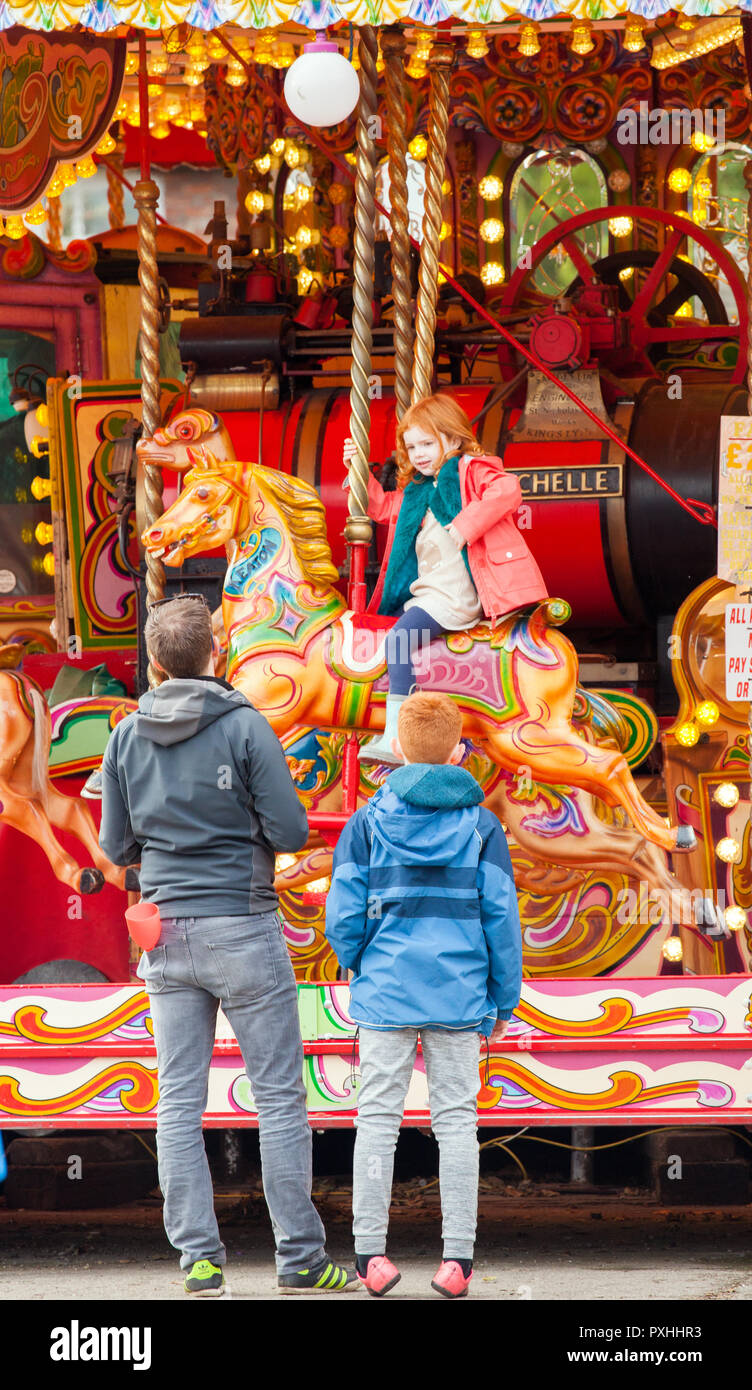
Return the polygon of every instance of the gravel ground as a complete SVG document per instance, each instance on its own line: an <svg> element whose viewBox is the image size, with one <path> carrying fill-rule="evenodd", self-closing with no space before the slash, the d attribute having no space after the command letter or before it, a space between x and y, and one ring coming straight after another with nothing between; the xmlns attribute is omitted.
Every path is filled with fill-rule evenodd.
<svg viewBox="0 0 752 1390"><path fill-rule="evenodd" d="M569 1194L545 1187L525 1194L491 1184L481 1198L478 1245L471 1300L618 1300L641 1302L678 1299L685 1301L752 1300L752 1206L679 1210L660 1207L645 1195ZM160 1201L156 1195L139 1204L83 1213L8 1211L0 1202L0 1297L3 1301L68 1299L185 1301L177 1260L163 1233ZM389 1301L437 1299L429 1284L440 1258L440 1222L437 1190L418 1183L396 1185L388 1254L402 1270L402 1281L388 1297ZM227 1276L232 1300L276 1299L271 1234L260 1194L217 1190L217 1209L228 1252ZM352 1256L349 1228L349 1190L344 1180L317 1180L317 1201L327 1226L329 1254L344 1261ZM326 1296L337 1301L364 1298L358 1293Z"/></svg>

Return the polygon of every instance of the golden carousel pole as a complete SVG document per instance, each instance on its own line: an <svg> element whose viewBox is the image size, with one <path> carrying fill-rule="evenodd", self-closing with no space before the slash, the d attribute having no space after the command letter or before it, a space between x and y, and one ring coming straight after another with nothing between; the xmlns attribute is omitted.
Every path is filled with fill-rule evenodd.
<svg viewBox="0 0 752 1390"><path fill-rule="evenodd" d="M372 523L368 516L368 491L370 440L370 403L369 386L372 362L373 296L375 256L375 189L377 156L374 141L375 128L378 42L374 27L367 25L359 28L360 88L357 121L357 155L355 187L351 385L350 394L350 433L358 449L349 467L348 515L344 532L348 548L350 568L347 603L356 612L362 612L366 605L365 564L372 533ZM345 741L343 764L343 811L351 815L356 810L359 782L358 739L351 733Z"/></svg>
<svg viewBox="0 0 752 1390"><path fill-rule="evenodd" d="M426 162L423 238L420 251L419 284L416 309L416 336L411 398L415 402L431 394L432 386L435 330L438 295L438 273L442 208L442 185L444 180L448 129L449 73L454 60L454 47L447 43L437 43L430 54L430 106L427 135L428 147Z"/></svg>
<svg viewBox="0 0 752 1390"><path fill-rule="evenodd" d="M385 83L387 118L386 136L391 210L391 266L394 313L395 390L397 420L401 419L411 403L413 342L411 263L407 183L407 122L405 106L404 52L405 42L403 31L397 25L382 32L381 49L385 65Z"/></svg>
<svg viewBox="0 0 752 1390"><path fill-rule="evenodd" d="M134 187L133 194L138 212L138 249L141 315L140 321L141 388L143 439L151 439L160 424L159 383L159 300L156 233L157 227L156 209L159 191L155 182L151 179L148 146L148 86L145 36L142 31L139 35L139 91L141 154L141 177ZM143 528L152 527L162 512L163 477L160 469L146 464L144 468L144 489ZM147 552L146 559L147 608L164 597L165 573L163 564ZM160 681L150 662L147 669L149 685L153 687Z"/></svg>

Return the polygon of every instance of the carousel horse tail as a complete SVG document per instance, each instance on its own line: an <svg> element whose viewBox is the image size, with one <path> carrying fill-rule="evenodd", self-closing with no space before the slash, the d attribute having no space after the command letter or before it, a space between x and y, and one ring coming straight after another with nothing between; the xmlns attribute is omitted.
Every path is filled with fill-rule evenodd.
<svg viewBox="0 0 752 1390"><path fill-rule="evenodd" d="M598 743L612 741L619 750L623 751L629 746L630 738L629 725L621 712L605 697L593 691L589 691L578 685L576 689L573 719L579 723L584 723L591 729Z"/></svg>
<svg viewBox="0 0 752 1390"><path fill-rule="evenodd" d="M46 811L48 802L49 770L50 720L48 706L41 692L32 685L28 690L34 709L34 743L32 767L32 795L39 800Z"/></svg>

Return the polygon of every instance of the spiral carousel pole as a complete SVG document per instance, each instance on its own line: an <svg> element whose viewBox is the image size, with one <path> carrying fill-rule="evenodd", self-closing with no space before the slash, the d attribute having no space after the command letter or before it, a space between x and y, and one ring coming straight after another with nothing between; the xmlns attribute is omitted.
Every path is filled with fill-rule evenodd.
<svg viewBox="0 0 752 1390"><path fill-rule="evenodd" d="M134 187L133 194L138 212L138 249L141 315L140 321L141 392L143 437L150 440L160 423L159 388L159 300L157 254L157 215L158 187L151 178L148 148L148 94L145 35L139 34L139 94L141 149L141 177ZM149 465L144 466L144 527L152 527L163 512L163 479L161 470ZM146 553L146 574L147 608L164 597L165 573L163 564ZM150 662L146 671L150 686L155 686L160 681Z"/></svg>
<svg viewBox="0 0 752 1390"><path fill-rule="evenodd" d="M376 65L378 49L376 32L372 26L362 26L359 31L360 89L357 122L357 157L355 187L354 275L350 407L350 432L358 450L349 467L348 517L345 526L350 568L347 603L356 612L362 612L366 605L365 564L372 533L372 524L367 514L370 441L370 406L369 383L371 371L375 250L375 187L377 158L373 137L376 121ZM351 815L356 810L359 781L358 740L352 733L345 741L343 765L343 811Z"/></svg>
<svg viewBox="0 0 752 1390"><path fill-rule="evenodd" d="M428 148L426 163L423 238L420 251L419 284L416 311L416 337L412 385L413 404L431 394L432 384L439 267L440 234L442 219L442 184L444 179L448 129L449 73L454 60L454 50L452 44L436 43L430 55L430 106L427 136Z"/></svg>
<svg viewBox="0 0 752 1390"><path fill-rule="evenodd" d="M413 348L412 295L407 180L407 122L405 104L404 54L405 42L403 31L397 26L383 30L381 48L385 66L385 82L387 117L387 143L391 217L391 266L394 315L396 415L399 421L411 404Z"/></svg>

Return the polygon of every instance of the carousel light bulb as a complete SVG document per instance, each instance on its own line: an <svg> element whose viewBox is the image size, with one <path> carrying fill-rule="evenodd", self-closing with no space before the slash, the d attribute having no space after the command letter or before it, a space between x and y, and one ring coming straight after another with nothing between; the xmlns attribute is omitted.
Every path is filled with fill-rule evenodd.
<svg viewBox="0 0 752 1390"><path fill-rule="evenodd" d="M349 191L348 186L338 181L334 181L330 186L328 190L328 196L329 200L334 207L342 204L347 200Z"/></svg>
<svg viewBox="0 0 752 1390"><path fill-rule="evenodd" d="M95 148L95 153L101 156L105 156L113 152L116 148L116 141L108 132Z"/></svg>
<svg viewBox="0 0 752 1390"><path fill-rule="evenodd" d="M728 782L720 783L713 793L713 800L722 807L729 809L733 808L738 803L740 794L738 788L734 783Z"/></svg>
<svg viewBox="0 0 752 1390"><path fill-rule="evenodd" d="M487 287L498 285L503 283L505 278L505 273L503 265L498 262L489 261L483 265L480 272L482 283Z"/></svg>
<svg viewBox="0 0 752 1390"><path fill-rule="evenodd" d="M293 141L288 141L285 146L284 155L284 161L288 167L292 169L298 167L300 163L300 151Z"/></svg>
<svg viewBox="0 0 752 1390"><path fill-rule="evenodd" d="M31 493L35 500L40 502L51 496L52 488L51 479L40 476L35 476L31 483Z"/></svg>
<svg viewBox="0 0 752 1390"><path fill-rule="evenodd" d="M727 836L718 841L715 848L716 855L725 863L735 863L739 862L741 855L741 848L739 842L733 837Z"/></svg>
<svg viewBox="0 0 752 1390"><path fill-rule="evenodd" d="M631 218L622 216L609 219L608 224L609 231L615 238L622 238L627 236L632 232L633 226L633 222Z"/></svg>
<svg viewBox="0 0 752 1390"><path fill-rule="evenodd" d="M289 69L296 62L295 51L291 43L276 43L272 50L272 66L279 70ZM331 47L336 49L336 44Z"/></svg>
<svg viewBox="0 0 752 1390"><path fill-rule="evenodd" d="M720 716L720 711L718 706L713 700L705 700L695 709L695 719L701 724L708 727L714 725L718 720Z"/></svg>
<svg viewBox="0 0 752 1390"><path fill-rule="evenodd" d="M39 522L36 526L34 534L37 545L44 546L52 544L53 538L53 526L49 523L43 522Z"/></svg>
<svg viewBox="0 0 752 1390"><path fill-rule="evenodd" d="M699 739L699 730L697 726L694 722L686 722L680 726L676 733L677 742L684 747L692 747L696 745Z"/></svg>
<svg viewBox="0 0 752 1390"><path fill-rule="evenodd" d="M314 189L312 185L298 184L295 195L298 206L302 207L313 202L314 194Z"/></svg>
<svg viewBox="0 0 752 1390"><path fill-rule="evenodd" d="M504 228L502 222L497 218L487 218L480 223L479 230L479 234L482 240L487 243L492 244L500 242L503 238L504 234Z"/></svg>
<svg viewBox="0 0 752 1390"><path fill-rule="evenodd" d="M299 250L305 249L320 242L320 233L317 229L306 226L300 226L296 231L294 239Z"/></svg>
<svg viewBox="0 0 752 1390"><path fill-rule="evenodd" d="M260 174L266 174L270 171L271 165L271 155L267 153L255 159L254 163L255 167Z"/></svg>
<svg viewBox="0 0 752 1390"><path fill-rule="evenodd" d="M49 413L46 404L42 403L36 409L36 419L41 428L47 429L49 425Z"/></svg>
<svg viewBox="0 0 752 1390"><path fill-rule="evenodd" d="M58 172L64 188L73 187L76 182L76 173L73 164L68 163L59 165Z"/></svg>
<svg viewBox="0 0 752 1390"><path fill-rule="evenodd" d="M227 56L227 51L222 41L216 34L212 33L208 37L206 41L206 52L209 58L212 63L218 63L224 61Z"/></svg>
<svg viewBox="0 0 752 1390"><path fill-rule="evenodd" d="M645 46L644 30L645 22L643 18L633 13L628 13L626 17L623 44L625 50L633 53L640 52Z"/></svg>
<svg viewBox="0 0 752 1390"><path fill-rule="evenodd" d="M439 241L445 241L451 237L453 230L452 225L446 221L442 221L439 234Z"/></svg>
<svg viewBox="0 0 752 1390"><path fill-rule="evenodd" d="M475 60L481 59L488 55L489 46L484 33L482 29L475 28L468 31L466 49L468 57Z"/></svg>
<svg viewBox="0 0 752 1390"><path fill-rule="evenodd" d="M208 67L210 62L203 39L197 32L192 37L185 50L186 56L192 66L203 71Z"/></svg>
<svg viewBox="0 0 752 1390"><path fill-rule="evenodd" d="M232 59L228 62L225 74L225 81L227 85L238 88L245 85L248 79L244 65L237 60Z"/></svg>
<svg viewBox="0 0 752 1390"><path fill-rule="evenodd" d="M674 317L687 318L693 318L693 313L691 303L690 301L685 301L675 312Z"/></svg>
<svg viewBox="0 0 752 1390"><path fill-rule="evenodd" d="M39 225L43 223L47 220L47 211L40 200L30 210L24 214L24 219L28 225Z"/></svg>
<svg viewBox="0 0 752 1390"><path fill-rule="evenodd" d="M485 201L496 201L502 196L503 188L503 183L501 179L495 175L486 175L479 181L478 190L481 198Z"/></svg>
<svg viewBox="0 0 752 1390"><path fill-rule="evenodd" d="M257 190L252 190L245 198L244 203L246 210L253 215L257 215L263 212L264 208L264 196L262 192Z"/></svg>
<svg viewBox="0 0 752 1390"><path fill-rule="evenodd" d="M77 177L85 179L95 176L97 172L97 167L90 154L75 163L75 173Z"/></svg>
<svg viewBox="0 0 752 1390"><path fill-rule="evenodd" d="M168 137L170 133L169 124L164 121L157 121L150 128L150 132L153 137L160 140Z"/></svg>
<svg viewBox="0 0 752 1390"><path fill-rule="evenodd" d="M359 79L352 65L334 43L329 43L317 36L315 42L304 46L301 54L288 69L284 84L284 95L291 112L301 122L316 127L328 127L336 125L348 118L357 106L360 94Z"/></svg>
<svg viewBox="0 0 752 1390"><path fill-rule="evenodd" d="M45 574L51 577L55 572L55 564L54 553L51 551L44 555L42 562L42 568Z"/></svg>
<svg viewBox="0 0 752 1390"><path fill-rule="evenodd" d="M618 274L619 279L623 282L627 281L634 275L634 267L630 266L626 266L619 271Z"/></svg>
<svg viewBox="0 0 752 1390"><path fill-rule="evenodd" d="M521 25L518 46L518 50L521 56L535 56L540 52L539 29L538 24L532 21Z"/></svg>
<svg viewBox="0 0 752 1390"><path fill-rule="evenodd" d="M591 52L595 46L592 36L592 28L589 20L575 20L572 25L571 50L580 56L584 56Z"/></svg>
<svg viewBox="0 0 752 1390"><path fill-rule="evenodd" d="M29 448L36 459L41 459L45 457L49 454L49 439L47 435L37 435L32 438Z"/></svg>
<svg viewBox="0 0 752 1390"><path fill-rule="evenodd" d="M130 75L136 72L139 66L139 57L137 53L131 52L126 55L124 71L126 75Z"/></svg>
<svg viewBox="0 0 752 1390"><path fill-rule="evenodd" d="M414 137L408 144L408 151L412 158L418 161L425 159L428 151L428 143L425 135L419 134Z"/></svg>
<svg viewBox="0 0 752 1390"><path fill-rule="evenodd" d="M272 143L270 147L270 151L273 156L280 157L284 155L286 146L286 142L284 138L278 136Z"/></svg>
<svg viewBox="0 0 752 1390"><path fill-rule="evenodd" d="M196 87L202 84L204 79L203 75L203 71L196 67L191 65L186 67L183 74L183 82L189 87Z"/></svg>
<svg viewBox="0 0 752 1390"><path fill-rule="evenodd" d="M664 959L671 962L678 962L682 960L683 956L683 949L681 939L672 935L663 943L662 952Z"/></svg>
<svg viewBox="0 0 752 1390"><path fill-rule="evenodd" d="M308 293L313 282L314 277L312 272L308 267L302 266L297 274L298 292L303 295Z"/></svg>
<svg viewBox="0 0 752 1390"><path fill-rule="evenodd" d="M357 156L353 151L349 151L344 153L344 160L352 166L354 166L357 164Z"/></svg>
<svg viewBox="0 0 752 1390"><path fill-rule="evenodd" d="M714 138L702 131L698 130L692 134L690 143L694 150L700 153L706 153L714 147L715 143Z"/></svg>
<svg viewBox="0 0 752 1390"><path fill-rule="evenodd" d="M12 215L5 218L5 235L9 238L15 240L23 238L26 234L26 229L21 217Z"/></svg>
<svg viewBox="0 0 752 1390"><path fill-rule="evenodd" d="M60 196L64 190L64 186L58 172L56 172L49 184L46 190L46 195L48 199Z"/></svg>
<svg viewBox="0 0 752 1390"><path fill-rule="evenodd" d="M748 924L748 920L746 911L737 905L731 905L724 911L724 919L726 927L732 931L738 931L746 928Z"/></svg>
<svg viewBox="0 0 752 1390"><path fill-rule="evenodd" d="M668 185L670 190L677 193L684 193L688 191L692 182L692 177L690 171L684 168L677 168L672 170L668 177Z"/></svg>
<svg viewBox="0 0 752 1390"><path fill-rule="evenodd" d="M121 97L114 110L112 120L121 120L126 118L129 108L129 102L127 97Z"/></svg>

